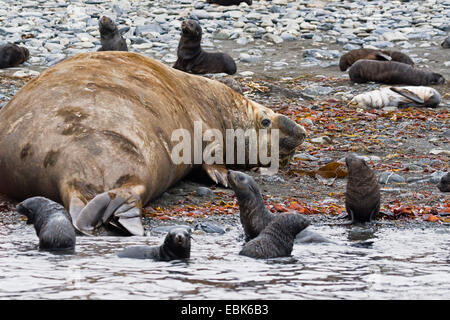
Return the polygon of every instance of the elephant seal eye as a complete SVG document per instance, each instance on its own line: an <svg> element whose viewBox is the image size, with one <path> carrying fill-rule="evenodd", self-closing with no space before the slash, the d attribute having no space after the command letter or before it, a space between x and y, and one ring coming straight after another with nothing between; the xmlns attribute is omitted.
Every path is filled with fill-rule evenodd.
<svg viewBox="0 0 450 320"><path fill-rule="evenodd" d="M261 122L261 126L265 128L269 127L271 123L270 119L265 118L265 120L264 118Z"/></svg>

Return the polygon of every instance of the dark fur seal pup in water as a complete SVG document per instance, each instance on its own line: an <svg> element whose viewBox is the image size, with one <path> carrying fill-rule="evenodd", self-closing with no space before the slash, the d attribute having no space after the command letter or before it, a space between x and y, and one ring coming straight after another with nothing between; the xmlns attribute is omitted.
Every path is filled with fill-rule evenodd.
<svg viewBox="0 0 450 320"><path fill-rule="evenodd" d="M109 17L103 16L99 21L99 29L101 37L101 48L98 49L98 51L129 51L127 46L126 41L121 35L117 27L113 21Z"/></svg>
<svg viewBox="0 0 450 320"><path fill-rule="evenodd" d="M358 83L363 83L373 81L378 83L391 84L426 85L437 84L441 84L445 83L445 78L440 74L425 70L420 70L406 64L392 61L360 60L359 60L350 67L349 74L351 81Z"/></svg>
<svg viewBox="0 0 450 320"><path fill-rule="evenodd" d="M211 53L203 50L201 46L202 29L197 21L189 19L183 21L181 25L182 32L177 51L178 58L173 67L182 71L189 72L195 74L218 73L225 73L232 74L236 73L237 67L232 57L226 53L216 52Z"/></svg>
<svg viewBox="0 0 450 320"><path fill-rule="evenodd" d="M250 5L252 4L252 0L207 0L207 3L212 4L216 4L225 6L238 5L242 2L244 2Z"/></svg>
<svg viewBox="0 0 450 320"><path fill-rule="evenodd" d="M276 216L258 236L245 244L239 254L242 255L254 258L271 258L288 256L291 254L296 236L310 224L309 220L301 215L293 213L287 213Z"/></svg>
<svg viewBox="0 0 450 320"><path fill-rule="evenodd" d="M410 57L403 53L398 51L369 49L363 48L349 51L341 56L339 63L340 70L345 71L357 61L364 59L368 60L391 61L395 61L403 63L414 66L414 63Z"/></svg>
<svg viewBox="0 0 450 320"><path fill-rule="evenodd" d="M450 48L450 36L448 37L442 42L441 46L444 48Z"/></svg>
<svg viewBox="0 0 450 320"><path fill-rule="evenodd" d="M27 217L27 224L34 224L37 235L39 238L39 243L40 249L54 250L57 249L71 249L75 248L76 238L75 230L72 224L71 218L63 206L53 201L43 197L34 197L27 199L17 205L16 210Z"/></svg>
<svg viewBox="0 0 450 320"><path fill-rule="evenodd" d="M117 254L121 258L150 259L161 261L167 261L181 259L187 259L190 257L191 243L190 241L191 237L189 229L181 227L175 227L170 230L166 236L163 244L159 246L135 246L127 248Z"/></svg>
<svg viewBox="0 0 450 320"><path fill-rule="evenodd" d="M450 172L446 172L448 173L442 177L438 185L438 189L442 192L450 192Z"/></svg>
<svg viewBox="0 0 450 320"><path fill-rule="evenodd" d="M372 169L368 166L364 160L353 155L352 155L345 158L348 171L348 177L345 198L346 211L353 222L367 222L372 220L379 213L380 205L380 191L378 181Z"/></svg>
<svg viewBox="0 0 450 320"><path fill-rule="evenodd" d="M0 68L4 68L15 67L23 63L28 60L29 56L29 52L27 48L18 46L11 43L10 43L0 46Z"/></svg>

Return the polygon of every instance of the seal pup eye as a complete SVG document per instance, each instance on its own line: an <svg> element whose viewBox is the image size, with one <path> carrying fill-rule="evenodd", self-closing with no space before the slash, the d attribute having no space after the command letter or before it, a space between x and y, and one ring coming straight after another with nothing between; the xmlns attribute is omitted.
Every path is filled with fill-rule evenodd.
<svg viewBox="0 0 450 320"><path fill-rule="evenodd" d="M271 123L271 120L267 118L263 119L261 122L261 126L265 128L269 127Z"/></svg>

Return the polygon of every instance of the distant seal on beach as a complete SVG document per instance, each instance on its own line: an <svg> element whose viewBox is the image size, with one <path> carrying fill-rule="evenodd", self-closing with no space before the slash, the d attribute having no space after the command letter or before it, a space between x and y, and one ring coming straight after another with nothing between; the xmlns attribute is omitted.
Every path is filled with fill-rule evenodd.
<svg viewBox="0 0 450 320"><path fill-rule="evenodd" d="M296 236L311 223L308 219L299 214L291 213L285 213L276 216L261 232L258 236L245 244L239 254L250 257L263 259L288 256L291 254Z"/></svg>
<svg viewBox="0 0 450 320"><path fill-rule="evenodd" d="M442 42L441 46L444 48L450 48L450 36L448 37Z"/></svg>
<svg viewBox="0 0 450 320"><path fill-rule="evenodd" d="M352 65L349 70L349 75L352 82L361 83L372 81L379 83L389 84L422 85L442 84L445 83L445 78L440 74L425 70L417 69L409 65L403 63L392 61L360 60Z"/></svg>
<svg viewBox="0 0 450 320"><path fill-rule="evenodd" d="M181 28L182 30L177 52L178 58L173 67L174 68L183 71L195 74L222 73L234 74L237 70L236 63L230 55L220 52L206 52L201 47L202 29L200 25L197 21L190 19L182 21Z"/></svg>
<svg viewBox="0 0 450 320"><path fill-rule="evenodd" d="M438 106L442 99L438 91L434 88L422 86L406 86L402 87L385 87L375 90L363 93L353 97L349 104L350 106L365 108L375 108L375 109L387 107L428 107L433 108Z"/></svg>
<svg viewBox="0 0 450 320"><path fill-rule="evenodd" d="M252 4L252 0L207 0L207 3L212 4L216 4L225 6L238 5L242 2L244 2L250 5Z"/></svg>
<svg viewBox="0 0 450 320"><path fill-rule="evenodd" d="M368 222L374 219L379 212L380 206L380 190L377 178L371 168L366 163L364 159L351 155L345 158L345 160L348 170L347 184L345 196L345 204L347 213L353 222Z"/></svg>
<svg viewBox="0 0 450 320"><path fill-rule="evenodd" d="M27 48L18 46L12 43L7 43L7 44L0 46L0 69L4 68L15 67L27 61L29 57L29 51Z"/></svg>
<svg viewBox="0 0 450 320"><path fill-rule="evenodd" d="M173 160L182 153L176 151L183 137L173 138L173 133L181 128L184 134L194 138L195 121L201 121L200 136L210 128L218 130L225 137L228 129L255 130L257 134L265 128L269 139L274 128L279 135L279 164L287 162L306 137L305 129L287 117L246 98L220 82L176 70L158 61L136 53L119 51L84 52L63 61L41 73L39 77L30 80L0 111L0 193L19 200L38 195L62 203L69 212L75 228L85 235L97 235L101 226L110 227L129 235L144 235L141 218L142 207L197 168L205 171L214 182L227 186L227 168L225 164L208 163L202 159L196 163L194 153L183 152L183 159ZM228 150L222 150L222 163L226 163ZM262 166L261 162L253 165L247 161L243 167ZM224 144L215 145L218 154Z"/></svg>
<svg viewBox="0 0 450 320"><path fill-rule="evenodd" d="M369 60L390 61L394 61L404 63L409 65L414 66L413 60L407 55L403 53L398 51L388 50L380 50L372 49L363 48L350 51L341 56L339 63L340 70L345 71L357 61L364 59Z"/></svg>
<svg viewBox="0 0 450 320"><path fill-rule="evenodd" d="M448 173L442 177L438 185L438 189L442 192L450 192L450 172L446 172Z"/></svg>
<svg viewBox="0 0 450 320"><path fill-rule="evenodd" d="M101 37L101 48L98 49L98 51L129 51L125 40L120 33L115 23L109 17L103 16L99 21L99 30Z"/></svg>
<svg viewBox="0 0 450 320"><path fill-rule="evenodd" d="M43 197L33 197L25 200L17 205L16 210L27 217L27 224L33 224L39 239L39 245L40 249L48 250L65 249L71 249L75 248L76 238L75 230L72 224L70 216L62 205Z"/></svg>
<svg viewBox="0 0 450 320"><path fill-rule="evenodd" d="M166 261L182 259L187 259L190 257L191 245L191 237L189 229L181 227L176 227L169 230L162 245L158 246L133 246L125 249L118 253L118 257L122 258L151 259L159 261Z"/></svg>

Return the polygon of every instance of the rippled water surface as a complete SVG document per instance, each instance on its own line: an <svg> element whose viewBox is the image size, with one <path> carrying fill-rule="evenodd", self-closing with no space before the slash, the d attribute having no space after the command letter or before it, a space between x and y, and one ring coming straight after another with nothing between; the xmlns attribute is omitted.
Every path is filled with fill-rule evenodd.
<svg viewBox="0 0 450 320"><path fill-rule="evenodd" d="M355 227L313 226L309 228L338 243L336 244L295 244L291 257L267 260L257 260L237 255L242 244L240 228L233 228L223 235L213 234L194 234L190 261L159 262L117 258L116 253L124 247L139 244L159 245L165 234L156 234L149 237L78 237L76 252L67 256L38 251L34 226L21 224L0 237L0 299L31 299L355 299L450 299L450 260L449 255L450 233L448 228L413 228L409 229L380 225L374 230L360 230ZM350 246L358 241L369 240L374 243L367 248Z"/></svg>

